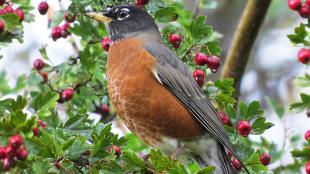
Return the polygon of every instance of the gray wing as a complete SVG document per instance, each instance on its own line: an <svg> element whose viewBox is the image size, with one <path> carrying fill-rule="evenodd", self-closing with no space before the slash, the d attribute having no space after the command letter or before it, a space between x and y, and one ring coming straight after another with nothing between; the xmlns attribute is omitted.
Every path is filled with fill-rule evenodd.
<svg viewBox="0 0 310 174"><path fill-rule="evenodd" d="M163 44L159 43L146 43L145 48L151 55L157 59L158 63L155 70L160 81L167 89L173 93L176 97L209 133L215 137L218 142L224 146L224 147L233 151L235 157L241 162L241 161L233 149L234 149L224 128L214 108L209 99L205 96L203 92L194 79L184 63L167 47Z"/></svg>

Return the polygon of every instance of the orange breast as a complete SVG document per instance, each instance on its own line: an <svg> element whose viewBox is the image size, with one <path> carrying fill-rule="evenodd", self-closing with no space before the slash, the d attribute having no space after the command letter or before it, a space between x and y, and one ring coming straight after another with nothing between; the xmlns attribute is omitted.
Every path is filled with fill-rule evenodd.
<svg viewBox="0 0 310 174"><path fill-rule="evenodd" d="M152 72L154 68L156 61L147 51L142 48L142 43L136 39L128 39L114 43L110 49L108 59L108 86L110 98L118 115L119 115L129 129L140 138L147 143L154 146L159 145L163 137L168 137L180 139L189 139L202 134L203 130L199 124L179 101L163 86L156 79Z"/></svg>

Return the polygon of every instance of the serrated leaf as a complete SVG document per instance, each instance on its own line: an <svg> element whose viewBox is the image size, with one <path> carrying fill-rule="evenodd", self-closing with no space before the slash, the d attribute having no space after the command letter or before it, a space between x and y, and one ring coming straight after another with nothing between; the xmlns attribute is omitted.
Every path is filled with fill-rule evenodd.
<svg viewBox="0 0 310 174"><path fill-rule="evenodd" d="M177 20L178 16L176 7L165 7L167 8L162 8L155 12L154 18L159 22L169 22Z"/></svg>
<svg viewBox="0 0 310 174"><path fill-rule="evenodd" d="M54 92L48 91L50 92L41 93L35 97L33 104L35 111L43 110L47 110L55 107L59 98L59 94Z"/></svg>

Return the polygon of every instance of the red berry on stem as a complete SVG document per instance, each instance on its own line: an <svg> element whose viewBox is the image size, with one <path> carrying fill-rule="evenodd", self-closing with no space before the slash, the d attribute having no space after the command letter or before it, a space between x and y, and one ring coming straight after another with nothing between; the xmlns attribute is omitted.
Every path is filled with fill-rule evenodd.
<svg viewBox="0 0 310 174"><path fill-rule="evenodd" d="M250 123L244 120L242 121L240 121L238 125L238 131L240 135L246 137L250 134L251 130L252 129Z"/></svg>
<svg viewBox="0 0 310 174"><path fill-rule="evenodd" d="M18 8L19 9L16 9L14 13L19 17L20 22L22 22L24 20L25 14L24 16L24 11L22 9Z"/></svg>
<svg viewBox="0 0 310 174"><path fill-rule="evenodd" d="M43 83L47 83L48 81L48 76L46 72L42 71L41 73L40 71L40 74L43 79Z"/></svg>
<svg viewBox="0 0 310 174"><path fill-rule="evenodd" d="M40 133L40 131L39 127L37 127L33 128L32 132L33 130L33 135L36 137L38 137Z"/></svg>
<svg viewBox="0 0 310 174"><path fill-rule="evenodd" d="M233 159L231 163L234 168L238 171L240 171L242 168L242 166L239 160L235 159L234 160Z"/></svg>
<svg viewBox="0 0 310 174"><path fill-rule="evenodd" d="M7 0L0 0L0 6L4 5L6 1Z"/></svg>
<svg viewBox="0 0 310 174"><path fill-rule="evenodd" d="M306 131L306 133L304 135L304 137L306 141L310 140L310 130Z"/></svg>
<svg viewBox="0 0 310 174"><path fill-rule="evenodd" d="M271 161L271 157L270 154L266 153L264 153L260 155L260 162L265 166L269 165L270 161Z"/></svg>
<svg viewBox="0 0 310 174"><path fill-rule="evenodd" d="M174 48L179 48L180 45L182 40L181 36L177 34L171 34L169 38L170 43L172 44Z"/></svg>
<svg viewBox="0 0 310 174"><path fill-rule="evenodd" d="M12 6L8 5L3 8L5 14L6 13L13 13L14 12L14 8L13 10Z"/></svg>
<svg viewBox="0 0 310 174"><path fill-rule="evenodd" d="M111 45L111 39L109 38L103 38L101 42L101 45L104 50L108 52Z"/></svg>
<svg viewBox="0 0 310 174"><path fill-rule="evenodd" d="M310 15L310 6L306 4L302 5L300 9L298 11L301 17L304 18L308 18Z"/></svg>
<svg viewBox="0 0 310 174"><path fill-rule="evenodd" d="M45 64L43 60L39 58L35 60L33 64L33 67L38 71L42 70L45 66Z"/></svg>
<svg viewBox="0 0 310 174"><path fill-rule="evenodd" d="M71 23L75 21L76 20L76 16L71 14L67 12L64 14L64 19L69 23Z"/></svg>
<svg viewBox="0 0 310 174"><path fill-rule="evenodd" d="M2 160L2 166L5 171L9 171L14 165L14 160L10 158L6 158Z"/></svg>
<svg viewBox="0 0 310 174"><path fill-rule="evenodd" d="M310 174L310 161L308 161L305 166L306 173L309 174Z"/></svg>
<svg viewBox="0 0 310 174"><path fill-rule="evenodd" d="M58 39L62 37L62 28L58 26L52 28L52 32L51 35L53 40L56 41Z"/></svg>
<svg viewBox="0 0 310 174"><path fill-rule="evenodd" d="M103 103L100 107L100 111L103 117L104 116L108 116L110 112L110 109L108 105L104 104Z"/></svg>
<svg viewBox="0 0 310 174"><path fill-rule="evenodd" d="M37 124L39 125L37 126L44 128L45 129L47 127L46 122L45 124L42 120L38 120Z"/></svg>
<svg viewBox="0 0 310 174"><path fill-rule="evenodd" d="M207 60L206 62L211 71L211 72L216 73L218 70L221 64L221 63L220 59L216 56L210 56L206 58L208 59Z"/></svg>
<svg viewBox="0 0 310 174"><path fill-rule="evenodd" d="M198 52L195 57L195 61L197 65L198 64L200 66L204 66L207 62L207 56L205 54Z"/></svg>
<svg viewBox="0 0 310 174"><path fill-rule="evenodd" d="M300 62L304 64L308 64L310 60L310 50L305 48L302 48L298 53L298 57L297 55L299 62Z"/></svg>
<svg viewBox="0 0 310 174"><path fill-rule="evenodd" d="M288 0L288 7L293 10L297 10L296 11L300 9L302 4L301 1L302 0Z"/></svg>
<svg viewBox="0 0 310 174"><path fill-rule="evenodd" d="M16 153L16 157L20 160L24 160L27 159L28 155L28 152L26 148L24 147L22 147L18 149Z"/></svg>
<svg viewBox="0 0 310 174"><path fill-rule="evenodd" d="M3 21L1 19L0 22L0 33L1 33L5 30L5 26Z"/></svg>
<svg viewBox="0 0 310 174"><path fill-rule="evenodd" d="M229 117L224 111L220 111L218 114L223 124L223 125L232 126L232 124Z"/></svg>
<svg viewBox="0 0 310 174"><path fill-rule="evenodd" d="M121 154L121 148L119 146L113 145L113 148L116 156L122 155Z"/></svg>
<svg viewBox="0 0 310 174"><path fill-rule="evenodd" d="M17 149L22 146L23 142L23 139L20 135L16 134L14 135L9 138L9 146L11 146L16 149Z"/></svg>
<svg viewBox="0 0 310 174"><path fill-rule="evenodd" d="M49 8L49 6L47 2L44 1L42 2L38 5L38 10L41 15L45 15L47 12Z"/></svg>
<svg viewBox="0 0 310 174"><path fill-rule="evenodd" d="M6 148L4 147L0 147L0 159L4 159L6 157L7 153L6 152Z"/></svg>
<svg viewBox="0 0 310 174"><path fill-rule="evenodd" d="M61 92L61 97L62 101L68 101L72 99L74 94L74 90L72 89L66 89Z"/></svg>
<svg viewBox="0 0 310 174"><path fill-rule="evenodd" d="M61 36L64 38L65 38L69 35L71 34L68 30L68 29L70 26L70 24L69 23L65 23L64 25L60 27L61 32Z"/></svg>
<svg viewBox="0 0 310 174"><path fill-rule="evenodd" d="M193 76L198 85L201 87L204 85L205 79L205 75L204 71L200 70L201 69L196 69L195 71L194 69Z"/></svg>

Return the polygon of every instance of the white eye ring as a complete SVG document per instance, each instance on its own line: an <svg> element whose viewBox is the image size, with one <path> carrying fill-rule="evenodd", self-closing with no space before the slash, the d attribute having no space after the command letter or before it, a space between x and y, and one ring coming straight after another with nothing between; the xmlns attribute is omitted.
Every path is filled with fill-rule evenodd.
<svg viewBox="0 0 310 174"><path fill-rule="evenodd" d="M130 15L130 10L128 8L125 8L121 9L118 15L117 21L118 19L120 21L125 19L129 17Z"/></svg>

